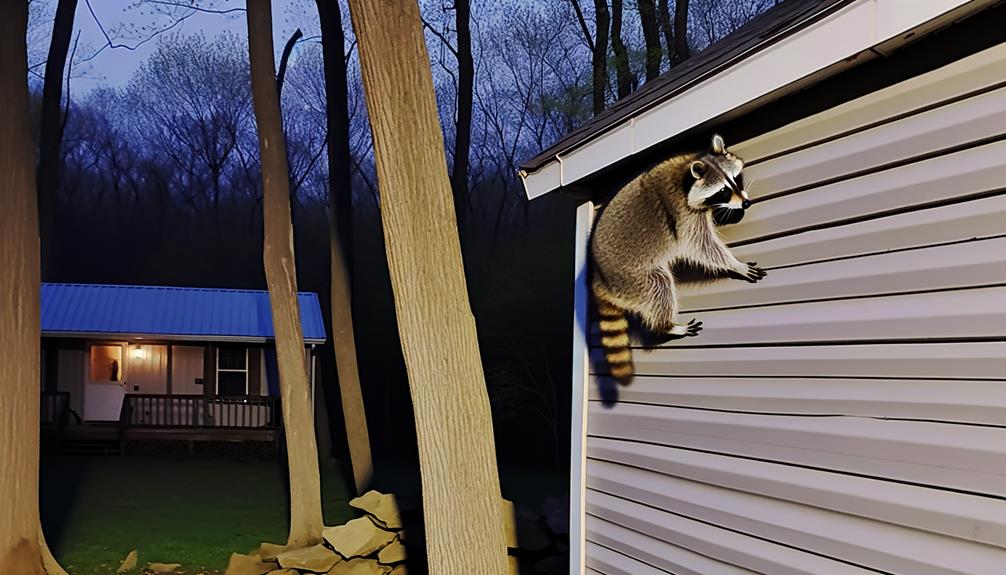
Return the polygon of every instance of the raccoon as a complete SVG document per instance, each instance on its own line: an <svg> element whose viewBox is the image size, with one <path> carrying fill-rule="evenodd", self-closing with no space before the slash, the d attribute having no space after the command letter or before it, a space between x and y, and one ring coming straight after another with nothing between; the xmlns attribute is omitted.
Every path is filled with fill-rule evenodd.
<svg viewBox="0 0 1006 575"><path fill-rule="evenodd" d="M709 150L677 155L665 160L636 177L618 191L598 215L590 239L592 265L592 290L597 309L602 343L613 379L624 385L629 383L634 373L626 313L636 315L647 329L668 339L697 336L702 327L701 322L693 320L685 324L678 322L674 269L676 265L685 265L715 276L725 276L756 283L767 274L754 262L743 263L734 257L719 237L715 228L714 213L729 211L726 221L735 222L751 204L743 184L743 161L728 151L722 138L714 134Z"/></svg>

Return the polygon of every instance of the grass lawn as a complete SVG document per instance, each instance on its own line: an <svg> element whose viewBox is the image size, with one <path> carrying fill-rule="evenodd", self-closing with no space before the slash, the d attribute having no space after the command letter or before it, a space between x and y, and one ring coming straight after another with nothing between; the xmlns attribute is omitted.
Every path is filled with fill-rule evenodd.
<svg viewBox="0 0 1006 575"><path fill-rule="evenodd" d="M250 459L184 459L141 457L51 457L43 459L41 497L44 533L57 558L73 575L108 575L114 573L123 557L132 549L138 549L140 568L151 562L182 563L184 573L222 573L231 551L247 552L263 541L284 543L288 528L288 500L285 470L276 458ZM324 466L322 473L325 524L339 524L355 516L348 506L348 490L337 466Z"/></svg>

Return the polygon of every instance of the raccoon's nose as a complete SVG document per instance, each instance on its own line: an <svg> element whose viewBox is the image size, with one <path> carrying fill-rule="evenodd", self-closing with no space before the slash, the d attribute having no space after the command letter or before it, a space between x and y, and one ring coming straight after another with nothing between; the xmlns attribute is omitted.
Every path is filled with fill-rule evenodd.
<svg viewBox="0 0 1006 575"><path fill-rule="evenodd" d="M741 204L743 209L745 209L749 208L751 204L750 200L746 199L744 199Z"/></svg>

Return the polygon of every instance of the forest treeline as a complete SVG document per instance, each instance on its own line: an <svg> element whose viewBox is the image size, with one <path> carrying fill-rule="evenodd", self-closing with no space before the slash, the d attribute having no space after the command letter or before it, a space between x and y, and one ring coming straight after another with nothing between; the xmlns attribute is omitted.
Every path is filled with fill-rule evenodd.
<svg viewBox="0 0 1006 575"><path fill-rule="evenodd" d="M568 199L547 197L527 203L517 172L519 164L608 107L780 1L774 0L456 0L451 3L423 0L421 5L460 230L471 303L476 316L501 460L562 465L566 458L570 356L572 215ZM176 24L201 12L219 12L215 17L232 19L232 3L190 0L138 2L127 8L131 29L100 21L108 46L67 45L59 155L51 169L59 171L52 205L39 204L51 215L49 250L43 244L45 280L58 281L265 288L262 261L262 198L257 136L252 106L246 36L237 33L195 34ZM409 455L416 442L400 440L414 433L380 228L379 193L361 84L356 42L347 16L342 25L348 119L337 143L348 150L348 197L352 206L351 261L357 348L375 453ZM309 15L290 51L281 87L300 289L319 293L325 306L330 285L328 211L330 187L328 145L334 141L330 128L321 27L315 2L304 0L293 5ZM37 141L43 139L44 80L57 1L33 0L30 5L29 77ZM101 72L101 52L141 41L157 46L124 86L103 86L83 93L74 90L75 78ZM76 18L99 18L86 0L80 0ZM330 357L323 367L327 378L333 373ZM288 38L276 38L277 51Z"/></svg>

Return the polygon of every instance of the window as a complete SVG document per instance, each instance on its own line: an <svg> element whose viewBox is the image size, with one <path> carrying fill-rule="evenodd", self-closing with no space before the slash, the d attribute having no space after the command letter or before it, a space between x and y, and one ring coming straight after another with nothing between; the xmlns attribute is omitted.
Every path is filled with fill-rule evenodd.
<svg viewBox="0 0 1006 575"><path fill-rule="evenodd" d="M90 345L89 370L90 382L119 382L123 380L122 368L123 364L122 359L123 353L123 349L121 345Z"/></svg>
<svg viewBox="0 0 1006 575"><path fill-rule="evenodd" d="M238 395L248 395L248 354L246 348L219 348L217 355L217 391L219 395L233 396Z"/></svg>

